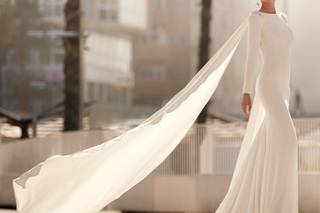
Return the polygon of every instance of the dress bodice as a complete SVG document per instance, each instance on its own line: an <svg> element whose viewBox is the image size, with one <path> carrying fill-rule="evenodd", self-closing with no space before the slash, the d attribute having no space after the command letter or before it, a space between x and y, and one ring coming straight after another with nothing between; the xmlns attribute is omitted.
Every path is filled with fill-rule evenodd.
<svg viewBox="0 0 320 213"><path fill-rule="evenodd" d="M256 67L257 58L259 54L260 50L263 56L264 66L267 69L272 67L273 70L280 69L285 70L289 70L289 62L291 45L293 40L293 33L288 24L286 15L284 13L276 14L262 12L258 11L255 11L251 13L249 20L249 27L247 45L247 57L244 77L243 88L243 93L251 93L253 88L254 80L254 71Z"/></svg>

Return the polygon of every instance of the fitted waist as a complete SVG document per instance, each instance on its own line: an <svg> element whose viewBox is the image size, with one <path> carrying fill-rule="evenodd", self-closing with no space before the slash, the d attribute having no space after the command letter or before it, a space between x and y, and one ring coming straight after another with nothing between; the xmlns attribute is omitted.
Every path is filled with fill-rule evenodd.
<svg viewBox="0 0 320 213"><path fill-rule="evenodd" d="M290 64L288 56L287 58L265 58L263 64L264 70L277 71L283 72L286 71L290 71Z"/></svg>
<svg viewBox="0 0 320 213"><path fill-rule="evenodd" d="M290 72L290 65L284 64L277 64L279 65L275 64L265 63L263 67L263 70L266 70L272 72L280 72L284 73L285 71L285 73Z"/></svg>

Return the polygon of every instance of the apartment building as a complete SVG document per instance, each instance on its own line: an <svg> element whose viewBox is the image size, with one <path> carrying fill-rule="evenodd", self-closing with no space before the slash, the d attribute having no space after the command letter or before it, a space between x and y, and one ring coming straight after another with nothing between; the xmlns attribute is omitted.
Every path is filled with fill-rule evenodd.
<svg viewBox="0 0 320 213"><path fill-rule="evenodd" d="M84 12L83 21L83 30L88 36L85 43L84 58L85 99L94 100L104 103L120 105L121 107L131 105L132 101L132 90L134 86L134 73L132 65L133 64L132 35L138 33L146 28L146 0L94 0L89 2L84 0L82 3L82 8Z"/></svg>
<svg viewBox="0 0 320 213"><path fill-rule="evenodd" d="M193 65L191 39L191 34L190 32L192 27L191 22L191 0L149 0L147 7L148 24L147 29L133 37L133 67L135 75L135 85L133 95L133 100L135 104L160 105L164 103L185 86L192 76Z"/></svg>

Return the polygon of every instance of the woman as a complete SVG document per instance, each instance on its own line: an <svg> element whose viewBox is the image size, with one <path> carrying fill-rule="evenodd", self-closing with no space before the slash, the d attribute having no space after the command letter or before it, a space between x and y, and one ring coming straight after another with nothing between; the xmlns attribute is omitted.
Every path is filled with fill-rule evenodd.
<svg viewBox="0 0 320 213"><path fill-rule="evenodd" d="M249 19L249 27L247 57L243 86L242 109L249 119L247 128L234 173L227 194L215 213L298 213L298 178L297 157L298 143L294 126L288 110L290 70L290 49L293 38L293 34L288 25L286 16L283 14L277 14L275 7L275 0L261 0L262 6L260 10L252 12ZM260 49L263 55L264 63L263 70L259 75L255 85L255 98L252 106L251 101L254 83L254 71Z"/></svg>

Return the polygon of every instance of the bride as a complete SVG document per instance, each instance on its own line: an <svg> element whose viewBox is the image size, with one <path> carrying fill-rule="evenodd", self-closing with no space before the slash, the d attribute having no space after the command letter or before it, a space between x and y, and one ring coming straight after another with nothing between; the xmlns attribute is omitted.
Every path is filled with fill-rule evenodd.
<svg viewBox="0 0 320 213"><path fill-rule="evenodd" d="M277 13L275 7L275 0L261 0L262 6L260 10L252 13L249 19L249 30L247 58L243 87L242 108L245 114L250 115L246 133L229 189L224 199L215 213L298 213L298 179L297 156L298 144L295 129L288 108L289 95L290 91L289 85L290 75L290 49L293 39L293 35L288 25L286 16L282 13ZM262 53L264 61L263 70L259 75L255 85L255 98L251 113L251 99L254 82L254 70L260 49Z"/></svg>
<svg viewBox="0 0 320 213"><path fill-rule="evenodd" d="M233 177L227 194L217 210L216 213L298 213L298 196L297 140L295 130L288 109L290 66L290 48L293 38L292 32L288 26L286 16L275 11L274 0L262 0L262 6L261 11L255 11L250 14L224 44L191 81L164 106L135 128L113 139L96 146L68 155L54 155L13 180L13 185L18 213L68 213L72 212L83 213L96 213L112 201L119 197L150 174L160 163L164 161L180 142L216 89L225 70L249 25L248 54L244 79L242 107L245 113L250 114L245 135L241 147ZM251 108L251 101L254 83L253 73L260 48L264 59L264 69L259 75L255 85L255 94Z"/></svg>

